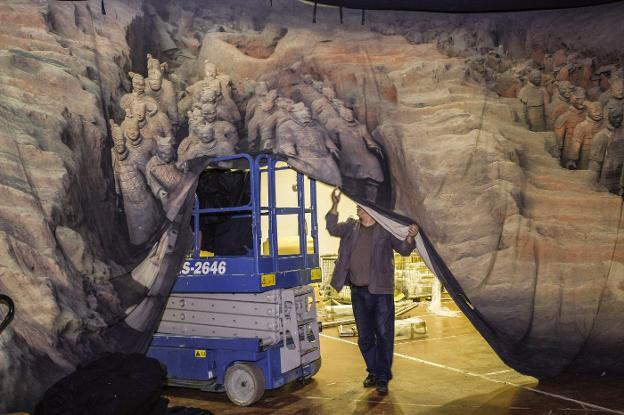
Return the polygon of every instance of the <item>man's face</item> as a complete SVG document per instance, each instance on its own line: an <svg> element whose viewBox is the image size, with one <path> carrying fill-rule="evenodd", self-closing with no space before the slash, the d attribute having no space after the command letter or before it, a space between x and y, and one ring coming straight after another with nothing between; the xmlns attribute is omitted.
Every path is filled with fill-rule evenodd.
<svg viewBox="0 0 624 415"><path fill-rule="evenodd" d="M123 140L115 140L114 143L114 147L117 153L120 154L124 153L125 149L125 144Z"/></svg>
<svg viewBox="0 0 624 415"><path fill-rule="evenodd" d="M162 83L162 76L159 72L155 71L153 71L149 74L148 79L149 85L152 90L157 91L161 89Z"/></svg>
<svg viewBox="0 0 624 415"><path fill-rule="evenodd" d="M141 93L145 91L145 84L144 79L137 76L134 76L132 80L132 85L134 93L135 92Z"/></svg>
<svg viewBox="0 0 624 415"><path fill-rule="evenodd" d="M199 134L198 132L201 141L207 144L207 143L211 143L214 139L214 129L210 126L203 125L199 127Z"/></svg>
<svg viewBox="0 0 624 415"><path fill-rule="evenodd" d="M140 102L135 102L133 105L132 109L132 113L138 122L141 122L145 120L146 108L144 103Z"/></svg>
<svg viewBox="0 0 624 415"><path fill-rule="evenodd" d="M356 210L357 215L361 222L362 221L369 221L370 219L374 219L359 205L357 205Z"/></svg>
<svg viewBox="0 0 624 415"><path fill-rule="evenodd" d="M216 68L214 65L210 64L206 64L205 67L205 77L209 79L212 79L216 77Z"/></svg>

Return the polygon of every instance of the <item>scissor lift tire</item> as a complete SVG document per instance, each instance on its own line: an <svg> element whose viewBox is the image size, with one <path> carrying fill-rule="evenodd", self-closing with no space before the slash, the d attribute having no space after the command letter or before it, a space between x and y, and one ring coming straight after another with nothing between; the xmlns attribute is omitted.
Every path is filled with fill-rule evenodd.
<svg viewBox="0 0 624 415"><path fill-rule="evenodd" d="M265 379L261 369L252 363L235 363L227 369L225 376L224 383L226 393L230 401L240 406L249 406L256 402L263 396L265 389Z"/></svg>

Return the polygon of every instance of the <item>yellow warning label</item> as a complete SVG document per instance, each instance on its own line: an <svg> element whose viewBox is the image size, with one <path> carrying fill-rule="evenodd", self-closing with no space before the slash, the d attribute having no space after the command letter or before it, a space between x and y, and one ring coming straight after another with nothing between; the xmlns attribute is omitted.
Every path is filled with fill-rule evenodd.
<svg viewBox="0 0 624 415"><path fill-rule="evenodd" d="M319 268L313 268L311 271L311 280L320 280L322 276L321 269Z"/></svg>
<svg viewBox="0 0 624 415"><path fill-rule="evenodd" d="M195 358L206 358L206 350L195 350Z"/></svg>
<svg viewBox="0 0 624 415"><path fill-rule="evenodd" d="M263 287L274 286L276 283L276 275L274 274L262 274L261 279L261 286Z"/></svg>

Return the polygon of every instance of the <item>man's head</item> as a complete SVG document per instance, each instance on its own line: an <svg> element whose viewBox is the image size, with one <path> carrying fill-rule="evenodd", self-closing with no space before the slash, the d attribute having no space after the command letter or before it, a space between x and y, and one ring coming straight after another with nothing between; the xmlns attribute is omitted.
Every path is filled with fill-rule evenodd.
<svg viewBox="0 0 624 415"><path fill-rule="evenodd" d="M529 77L529 82L534 85L538 87L541 83L541 72L538 70L534 70L530 72Z"/></svg>
<svg viewBox="0 0 624 415"><path fill-rule="evenodd" d="M588 102L586 105L589 118L597 122L602 120L603 118L603 108L601 103L597 101L593 102Z"/></svg>
<svg viewBox="0 0 624 415"><path fill-rule="evenodd" d="M206 103L201 106L201 110L203 117L207 122L211 123L215 121L216 121L217 115L217 111L216 106L210 103Z"/></svg>
<svg viewBox="0 0 624 415"><path fill-rule="evenodd" d="M148 72L148 83L150 87L153 91L157 91L161 89L162 85L163 76L161 71L158 69L153 69Z"/></svg>
<svg viewBox="0 0 624 415"><path fill-rule="evenodd" d="M624 99L624 81L620 79L617 79L611 82L611 93L612 97L619 100L620 99Z"/></svg>
<svg viewBox="0 0 624 415"><path fill-rule="evenodd" d="M373 217L365 210L359 205L357 205L356 208L356 212L358 217L361 222L366 223L375 223L375 221Z"/></svg>
<svg viewBox="0 0 624 415"><path fill-rule="evenodd" d="M212 63L208 61L205 61L204 66L205 79L212 79L216 77L217 73L216 66Z"/></svg>
<svg viewBox="0 0 624 415"><path fill-rule="evenodd" d="M622 107L618 105L619 106L614 106L608 109L608 118L609 124L615 128L619 128L622 124L623 119L624 115Z"/></svg>
<svg viewBox="0 0 624 415"><path fill-rule="evenodd" d="M280 97L276 100L277 107L281 109L290 112L295 102L288 98Z"/></svg>
<svg viewBox="0 0 624 415"><path fill-rule="evenodd" d="M344 106L342 106L338 108L339 114L342 119L348 122L352 122L354 121L354 117L353 112L352 110Z"/></svg>
<svg viewBox="0 0 624 415"><path fill-rule="evenodd" d="M577 88L572 92L571 99L571 103L577 110L581 110L585 108L585 104L586 96L585 91L581 88Z"/></svg>
<svg viewBox="0 0 624 415"><path fill-rule="evenodd" d="M311 122L311 116L309 108L302 102L300 102L292 106L292 114L296 121L303 124L307 124Z"/></svg>
<svg viewBox="0 0 624 415"><path fill-rule="evenodd" d="M157 152L160 159L167 163L172 163L175 159L176 154L173 146L171 137L163 136L159 136L156 138L157 144Z"/></svg>
<svg viewBox="0 0 624 415"><path fill-rule="evenodd" d="M145 89L145 82L144 77L140 74L132 72L129 72L129 76L131 77L132 81L132 88L134 93L140 94L144 93Z"/></svg>

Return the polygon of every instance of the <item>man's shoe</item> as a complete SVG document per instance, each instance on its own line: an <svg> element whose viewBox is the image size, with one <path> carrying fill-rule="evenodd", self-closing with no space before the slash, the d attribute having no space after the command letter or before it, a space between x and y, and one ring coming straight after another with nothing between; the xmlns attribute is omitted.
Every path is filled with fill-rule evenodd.
<svg viewBox="0 0 624 415"><path fill-rule="evenodd" d="M376 391L381 395L387 395L388 393L388 382L386 381L381 381L381 380L377 382L377 386Z"/></svg>
<svg viewBox="0 0 624 415"><path fill-rule="evenodd" d="M369 374L365 380L364 379L363 386L366 388L372 387L377 385L377 381L374 375L370 374Z"/></svg>

